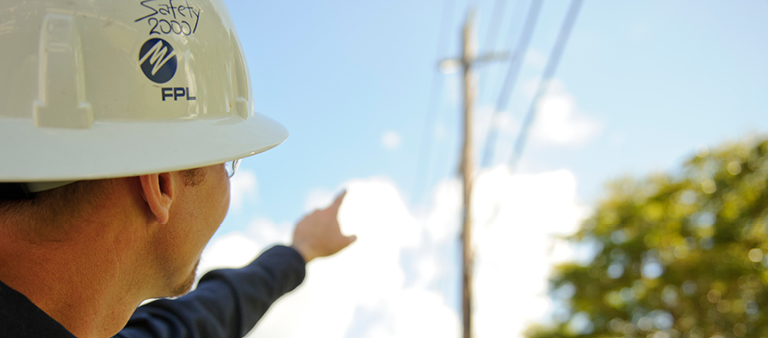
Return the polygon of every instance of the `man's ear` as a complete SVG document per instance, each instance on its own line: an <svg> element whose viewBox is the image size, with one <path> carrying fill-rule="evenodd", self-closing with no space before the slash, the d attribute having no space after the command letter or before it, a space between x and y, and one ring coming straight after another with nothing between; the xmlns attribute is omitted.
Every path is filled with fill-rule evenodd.
<svg viewBox="0 0 768 338"><path fill-rule="evenodd" d="M140 177L142 189L142 196L153 214L157 222L161 224L165 224L169 221L170 208L174 198L174 188L170 173L142 175Z"/></svg>

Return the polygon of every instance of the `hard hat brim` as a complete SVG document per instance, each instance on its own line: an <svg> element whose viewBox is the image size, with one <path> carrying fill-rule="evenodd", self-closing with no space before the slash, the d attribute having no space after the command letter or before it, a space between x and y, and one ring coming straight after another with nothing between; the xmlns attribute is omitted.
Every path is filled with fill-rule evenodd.
<svg viewBox="0 0 768 338"><path fill-rule="evenodd" d="M282 143L288 136L287 130L277 122L262 114L255 113L246 120L237 115L219 119L199 119L183 121L129 122L98 122L88 129L66 129L38 128L25 119L9 119L2 122L7 126L0 139L5 144L19 140L29 140L26 144L2 148L3 163L0 167L0 182L27 182L81 180L123 177L182 170L207 166L253 155L270 149Z"/></svg>

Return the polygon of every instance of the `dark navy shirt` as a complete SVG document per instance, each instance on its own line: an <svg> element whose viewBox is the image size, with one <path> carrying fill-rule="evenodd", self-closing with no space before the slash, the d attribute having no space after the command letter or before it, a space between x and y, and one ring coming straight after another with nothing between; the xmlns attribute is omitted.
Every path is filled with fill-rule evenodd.
<svg viewBox="0 0 768 338"><path fill-rule="evenodd" d="M0 337L5 338L38 338L43 337L66 338L76 338L70 332L31 302L27 297L4 284L0 280Z"/></svg>
<svg viewBox="0 0 768 338"><path fill-rule="evenodd" d="M239 269L214 270L202 277L196 289L187 295L174 300L158 300L138 308L122 331L114 337L127 338L201 338L205 337L240 338L247 334L276 299L294 289L303 281L305 274L305 262L299 253L290 247L276 246L266 251L246 267ZM23 295L0 282L0 338L74 338L72 334L36 306Z"/></svg>

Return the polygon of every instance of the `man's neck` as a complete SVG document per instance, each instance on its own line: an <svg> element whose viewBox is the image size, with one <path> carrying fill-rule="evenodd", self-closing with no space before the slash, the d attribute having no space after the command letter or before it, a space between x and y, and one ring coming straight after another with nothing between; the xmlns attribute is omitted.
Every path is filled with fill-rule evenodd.
<svg viewBox="0 0 768 338"><path fill-rule="evenodd" d="M123 327L141 301L145 299L142 277L136 275L140 263L132 254L130 239L105 233L84 237L80 236L77 241L34 243L19 240L0 228L0 278L5 284L23 294L37 306L79 338L111 337Z"/></svg>

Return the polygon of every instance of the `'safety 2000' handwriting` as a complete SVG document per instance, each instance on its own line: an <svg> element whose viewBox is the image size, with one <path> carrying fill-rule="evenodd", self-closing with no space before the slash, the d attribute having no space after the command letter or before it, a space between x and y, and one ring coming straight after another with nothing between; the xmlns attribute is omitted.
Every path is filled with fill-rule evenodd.
<svg viewBox="0 0 768 338"><path fill-rule="evenodd" d="M143 0L139 4L151 12L133 21L138 22L146 20L150 27L149 35L158 34L158 35L165 34L190 35L196 32L202 10L191 7L187 1L182 5L175 5L172 0L167 0L167 3L160 3L155 0Z"/></svg>

